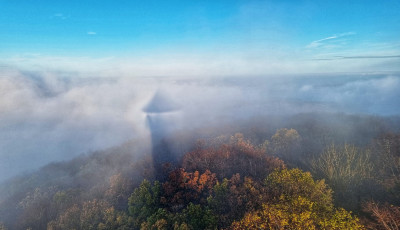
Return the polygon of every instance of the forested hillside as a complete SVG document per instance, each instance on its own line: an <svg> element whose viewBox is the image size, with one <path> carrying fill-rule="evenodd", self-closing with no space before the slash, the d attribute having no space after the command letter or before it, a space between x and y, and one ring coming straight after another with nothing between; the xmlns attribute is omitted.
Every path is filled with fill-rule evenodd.
<svg viewBox="0 0 400 230"><path fill-rule="evenodd" d="M179 130L166 136L149 148L144 147L140 139L130 141L120 146L102 151L88 153L69 161L52 163L36 171L16 177L2 184L0 192L0 229L227 229L397 229L400 225L400 121L398 117L385 117L336 114L300 114L291 116L262 117L218 126ZM160 154L168 154L173 157L167 162L154 159Z"/></svg>

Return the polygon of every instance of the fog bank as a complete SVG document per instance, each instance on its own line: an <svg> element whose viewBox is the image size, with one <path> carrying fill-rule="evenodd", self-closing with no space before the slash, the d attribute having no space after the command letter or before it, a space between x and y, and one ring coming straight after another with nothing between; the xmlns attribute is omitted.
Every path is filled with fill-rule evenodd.
<svg viewBox="0 0 400 230"><path fill-rule="evenodd" d="M176 111L157 115L157 124L166 136L171 130L182 130L225 123L236 122L261 116L315 112L335 112L369 114L387 116L400 114L400 74L357 74L260 77L195 78L173 77L136 78L122 77L99 78L93 77L82 77L77 74L9 71L3 71L0 75L0 181L26 171L33 170L50 162L70 159L84 153L114 146L135 138L151 138L150 132L146 119L149 112L144 110L155 94L160 93L167 100L180 107Z"/></svg>

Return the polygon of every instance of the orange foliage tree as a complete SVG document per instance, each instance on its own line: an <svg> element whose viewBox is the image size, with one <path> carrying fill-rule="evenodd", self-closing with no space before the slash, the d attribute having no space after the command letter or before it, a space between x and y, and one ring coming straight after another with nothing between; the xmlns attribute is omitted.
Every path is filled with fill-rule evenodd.
<svg viewBox="0 0 400 230"><path fill-rule="evenodd" d="M222 142L216 145L204 143L198 146L195 150L184 155L182 162L182 167L189 171L196 171L204 172L208 170L215 172L219 179L228 178L237 173L241 174L242 176L246 176L261 180L276 168L284 168L284 162L272 156L267 155L264 148L255 146L248 141L244 139L242 134L237 134L231 137L228 142Z"/></svg>
<svg viewBox="0 0 400 230"><path fill-rule="evenodd" d="M171 172L167 181L162 185L163 191L163 195L161 198L161 203L169 207L171 211L177 211L183 208L191 202L195 204L206 204L207 200L206 200L217 181L216 175L207 170L201 175L198 171L192 172L186 172L184 169L180 168Z"/></svg>
<svg viewBox="0 0 400 230"><path fill-rule="evenodd" d="M250 177L241 178L239 174L235 174L231 179L225 179L220 183L218 183L214 186L212 195L208 199L208 205L219 218L218 228L227 228L233 221L242 218L246 212L253 211L260 208L265 199L265 191L261 184L254 181Z"/></svg>

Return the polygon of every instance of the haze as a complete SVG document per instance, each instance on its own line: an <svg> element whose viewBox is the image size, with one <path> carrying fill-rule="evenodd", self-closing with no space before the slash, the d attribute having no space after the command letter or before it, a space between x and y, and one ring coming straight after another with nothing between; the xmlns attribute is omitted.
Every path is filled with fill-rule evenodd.
<svg viewBox="0 0 400 230"><path fill-rule="evenodd" d="M174 116L164 115L163 129L191 129L202 126L207 127L222 123L237 122L259 116L316 112L332 112L359 113L375 115L397 115L400 111L399 101L400 95L400 76L394 74L317 76L311 77L302 76L279 78L265 77L193 79L169 78L147 78L143 79L129 78L87 78L67 77L45 74L32 74L17 72L11 72L1 78L0 120L1 178L3 180L19 173L37 168L50 162L71 159L81 154L118 145L132 139L150 135L146 125L146 111L142 111L150 101L154 94L162 92L162 97L179 106Z"/></svg>
<svg viewBox="0 0 400 230"><path fill-rule="evenodd" d="M103 1L70 1L66 2L30 1L21 2L0 0L0 181L24 172L34 170L51 162L72 159L81 154L112 147L136 138L150 137L144 109L154 95L159 92L180 107L174 116L165 116L162 129L168 130L180 130L250 119L259 116L319 112L362 114L389 116L399 115L400 81L400 22L398 1L339 1L319 3L308 1L207 1L184 3L176 1L125 1L118 3Z"/></svg>

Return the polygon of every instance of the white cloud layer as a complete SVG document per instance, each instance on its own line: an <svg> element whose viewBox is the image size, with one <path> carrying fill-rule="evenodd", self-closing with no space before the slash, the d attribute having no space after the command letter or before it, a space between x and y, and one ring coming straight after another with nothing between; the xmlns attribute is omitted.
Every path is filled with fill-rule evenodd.
<svg viewBox="0 0 400 230"><path fill-rule="evenodd" d="M0 74L0 180L24 171L34 169L52 161L70 159L84 152L110 147L139 136L149 135L145 120L146 115L142 112L143 108L157 90L161 89L182 108L176 115L168 118L169 128L181 129L234 120L272 113L285 113L335 111L389 115L400 114L400 75L337 75L304 77L264 78L245 77L239 78L197 78L177 77L143 78L120 77L104 78L71 76L71 73L31 72L7 71L3 69Z"/></svg>
<svg viewBox="0 0 400 230"><path fill-rule="evenodd" d="M162 53L143 55L139 57L128 57L124 58L111 56L99 58L86 57L82 56L75 57L59 56L50 56L38 54L25 54L4 58L0 58L0 65L31 71L73 72L82 76L104 77L117 76L141 77L146 76L172 76L191 77L214 76L235 76L289 74L316 73L351 72L400 71L400 62L399 53L393 52L375 52L377 53L354 52L320 53L316 54L303 51L296 53L288 54L281 52L276 54L270 53L259 53L255 52L245 53L237 53L228 55L217 52L215 54L211 53L172 53ZM392 56L398 58L387 59L369 58L349 60L337 59L338 56L358 57L375 56Z"/></svg>

